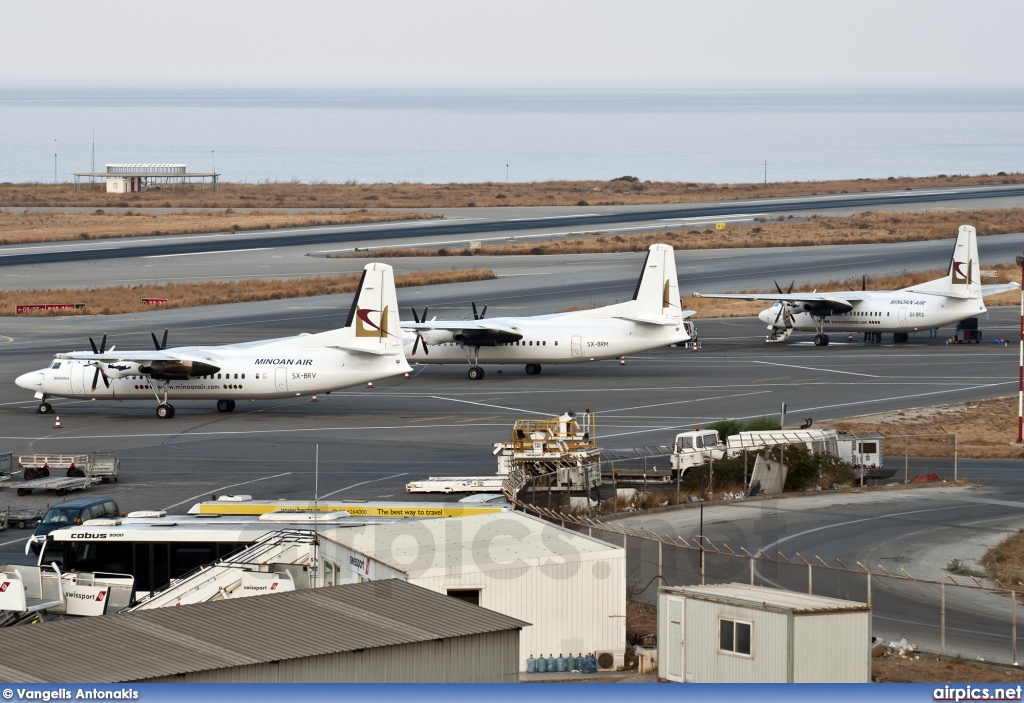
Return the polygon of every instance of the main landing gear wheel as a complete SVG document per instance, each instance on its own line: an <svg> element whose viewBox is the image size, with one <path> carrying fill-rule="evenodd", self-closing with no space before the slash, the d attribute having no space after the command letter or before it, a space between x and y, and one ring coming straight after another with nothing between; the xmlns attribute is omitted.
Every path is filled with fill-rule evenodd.
<svg viewBox="0 0 1024 703"><path fill-rule="evenodd" d="M234 400L222 400L217 400L217 410L220 412L232 412L235 408L236 404Z"/></svg>
<svg viewBox="0 0 1024 703"><path fill-rule="evenodd" d="M39 405L37 413L42 414L48 414L53 412L52 406L47 402L43 402Z"/></svg>
<svg viewBox="0 0 1024 703"><path fill-rule="evenodd" d="M538 375L541 371L542 368L540 364L528 364L525 366L525 370L528 375Z"/></svg>
<svg viewBox="0 0 1024 703"><path fill-rule="evenodd" d="M484 369L478 366L471 366L468 372L468 378L471 380L480 380L484 378L485 374Z"/></svg>
<svg viewBox="0 0 1024 703"><path fill-rule="evenodd" d="M175 410L173 405L167 404L161 404L157 406L156 412L157 416L162 419L166 419L173 418L175 414Z"/></svg>
<svg viewBox="0 0 1024 703"><path fill-rule="evenodd" d="M909 338L909 333L894 333L893 337L894 339L894 343L904 343L908 342Z"/></svg>
<svg viewBox="0 0 1024 703"><path fill-rule="evenodd" d="M814 337L814 344L817 346L828 346L830 341L828 334L819 334Z"/></svg>

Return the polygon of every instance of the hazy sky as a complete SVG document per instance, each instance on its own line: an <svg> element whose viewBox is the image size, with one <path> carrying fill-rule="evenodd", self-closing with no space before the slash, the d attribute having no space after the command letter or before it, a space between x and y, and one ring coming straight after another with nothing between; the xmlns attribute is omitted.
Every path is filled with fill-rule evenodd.
<svg viewBox="0 0 1024 703"><path fill-rule="evenodd" d="M515 0L506 3L483 0L373 1L181 0L171 3L107 0L103 2L40 2L5 2L0 20L0 84L65 83L322 83L520 83L599 84L604 83L885 85L1024 85L1024 1L946 0L769 1Z"/></svg>

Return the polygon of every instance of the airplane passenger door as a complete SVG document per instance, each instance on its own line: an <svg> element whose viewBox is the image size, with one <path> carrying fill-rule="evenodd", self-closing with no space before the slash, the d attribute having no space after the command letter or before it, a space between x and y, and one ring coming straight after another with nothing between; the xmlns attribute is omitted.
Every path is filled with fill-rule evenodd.
<svg viewBox="0 0 1024 703"><path fill-rule="evenodd" d="M73 394L78 395L84 394L85 386L86 364L79 362L72 362L72 367L69 374L70 378L71 390Z"/></svg>
<svg viewBox="0 0 1024 703"><path fill-rule="evenodd" d="M275 386L277 391L282 392L287 391L288 389L287 381L288 373L287 367L280 366L275 369Z"/></svg>
<svg viewBox="0 0 1024 703"><path fill-rule="evenodd" d="M906 307L900 307L898 311L898 321L901 326L905 326L908 324L907 309Z"/></svg>
<svg viewBox="0 0 1024 703"><path fill-rule="evenodd" d="M571 351L572 357L582 357L582 339L581 335L573 335L571 342Z"/></svg>

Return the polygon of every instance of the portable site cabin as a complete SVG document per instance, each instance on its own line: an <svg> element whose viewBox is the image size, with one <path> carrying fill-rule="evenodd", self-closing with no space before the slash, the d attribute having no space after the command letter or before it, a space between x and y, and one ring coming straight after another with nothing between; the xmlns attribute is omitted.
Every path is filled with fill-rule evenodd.
<svg viewBox="0 0 1024 703"><path fill-rule="evenodd" d="M870 606L866 604L763 587L735 583L707 586L660 587L658 597L658 671L660 680L705 683L725 682L746 683L869 682L871 674L870 644L871 624Z"/></svg>
<svg viewBox="0 0 1024 703"><path fill-rule="evenodd" d="M324 530L321 534L319 563L327 585L392 578L397 578L533 624L524 628L520 638L519 671L525 671L528 656L595 653L610 669L622 665L625 644L626 566L625 549L517 512L411 521Z"/></svg>

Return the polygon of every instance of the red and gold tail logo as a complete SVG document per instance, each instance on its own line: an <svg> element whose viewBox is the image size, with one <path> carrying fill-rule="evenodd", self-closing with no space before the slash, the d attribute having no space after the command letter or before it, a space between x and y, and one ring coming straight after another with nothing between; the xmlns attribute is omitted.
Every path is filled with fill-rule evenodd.
<svg viewBox="0 0 1024 703"><path fill-rule="evenodd" d="M356 337L370 337L383 338L388 336L388 306L385 306L382 312L370 309L362 309L357 307L356 313L357 317L355 333ZM372 313L380 313L380 325L375 324L368 316Z"/></svg>
<svg viewBox="0 0 1024 703"><path fill-rule="evenodd" d="M664 283L663 292L663 299L662 303L663 309L671 307L670 294L670 281L666 279Z"/></svg>
<svg viewBox="0 0 1024 703"><path fill-rule="evenodd" d="M952 265L951 284L970 284L972 277L973 261L969 260L967 263L967 270L966 275L963 271L964 262L959 262L954 260Z"/></svg>

